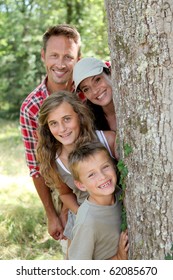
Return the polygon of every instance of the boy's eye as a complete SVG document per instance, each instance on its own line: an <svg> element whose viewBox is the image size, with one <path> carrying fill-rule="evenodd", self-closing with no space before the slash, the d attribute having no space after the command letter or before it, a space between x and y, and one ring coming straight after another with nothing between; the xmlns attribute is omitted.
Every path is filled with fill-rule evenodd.
<svg viewBox="0 0 173 280"><path fill-rule="evenodd" d="M88 176L88 178L92 178L94 175L94 173L90 173Z"/></svg>
<svg viewBox="0 0 173 280"><path fill-rule="evenodd" d="M106 169L110 167L110 166L111 165L107 164L102 167L105 169Z"/></svg>

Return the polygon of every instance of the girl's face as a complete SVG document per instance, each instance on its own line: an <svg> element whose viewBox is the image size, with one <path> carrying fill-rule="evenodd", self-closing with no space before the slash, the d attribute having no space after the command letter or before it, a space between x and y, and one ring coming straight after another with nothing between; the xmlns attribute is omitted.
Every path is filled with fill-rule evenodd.
<svg viewBox="0 0 173 280"><path fill-rule="evenodd" d="M53 136L64 146L73 145L78 137L80 132L80 121L78 115L70 104L66 102L64 102L61 104L48 115L48 120L47 120L49 128Z"/></svg>
<svg viewBox="0 0 173 280"><path fill-rule="evenodd" d="M111 81L109 76L103 72L100 74L95 76L89 77L83 80L80 84L80 90L84 93L85 97L93 103L103 107L109 105L112 101L112 88Z"/></svg>

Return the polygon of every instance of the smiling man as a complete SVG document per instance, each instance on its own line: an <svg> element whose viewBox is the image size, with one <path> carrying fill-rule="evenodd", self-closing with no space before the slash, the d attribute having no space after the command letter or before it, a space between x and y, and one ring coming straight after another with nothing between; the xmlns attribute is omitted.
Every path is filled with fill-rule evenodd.
<svg viewBox="0 0 173 280"><path fill-rule="evenodd" d="M40 85L27 96L22 105L20 111L20 119L21 131L25 148L25 154L28 167L36 189L45 209L48 221L48 232L54 239L59 240L64 239L63 233L65 220L63 215L57 215L58 207L56 190L51 190L46 184L39 171L39 165L36 159L37 132L38 124L38 116L39 110L43 102L48 96L54 92L57 92L61 90L66 90L73 91L72 76L73 68L75 64L80 58L80 52L81 42L80 35L74 27L67 24L61 24L49 28L43 35L43 47L41 51L41 57L45 67L47 75Z"/></svg>

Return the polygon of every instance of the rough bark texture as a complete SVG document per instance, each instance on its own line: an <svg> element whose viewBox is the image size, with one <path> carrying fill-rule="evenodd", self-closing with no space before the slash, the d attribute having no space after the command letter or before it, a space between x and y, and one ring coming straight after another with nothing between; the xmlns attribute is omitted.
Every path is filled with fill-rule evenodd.
<svg viewBox="0 0 173 280"><path fill-rule="evenodd" d="M129 259L163 259L170 251L173 240L173 1L128 0L105 0L108 22L109 45L111 54L114 101L117 116L121 158L123 159L128 169L128 175L126 181L126 200L127 216L130 244ZM133 151L128 157L125 157L124 144L128 144L132 147Z"/></svg>

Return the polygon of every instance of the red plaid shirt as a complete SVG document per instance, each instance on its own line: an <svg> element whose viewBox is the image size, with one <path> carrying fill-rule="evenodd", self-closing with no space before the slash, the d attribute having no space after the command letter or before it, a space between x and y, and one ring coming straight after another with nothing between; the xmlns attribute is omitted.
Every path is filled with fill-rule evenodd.
<svg viewBox="0 0 173 280"><path fill-rule="evenodd" d="M39 165L37 161L36 160L36 154L37 136L38 120L38 116L39 110L43 102L50 94L47 89L46 84L47 76L40 85L32 92L28 95L24 101L21 106L20 113L20 123L22 138L24 143L25 149L25 154L27 165L30 171L30 176L35 176L40 175L39 170ZM80 92L80 93L78 93L79 96L84 102L85 98L82 92ZM110 62L105 62L108 67L110 66ZM74 88L72 88L72 91L74 91Z"/></svg>
<svg viewBox="0 0 173 280"><path fill-rule="evenodd" d="M36 160L36 151L37 137L37 133L36 131L38 127L38 113L41 106L43 102L50 94L47 89L46 84L46 79L44 79L42 83L32 92L27 96L22 105L20 111L20 123L22 136L25 148L25 153L27 165L29 168L30 172L30 176L35 176L40 174L39 172L39 168L38 163Z"/></svg>

